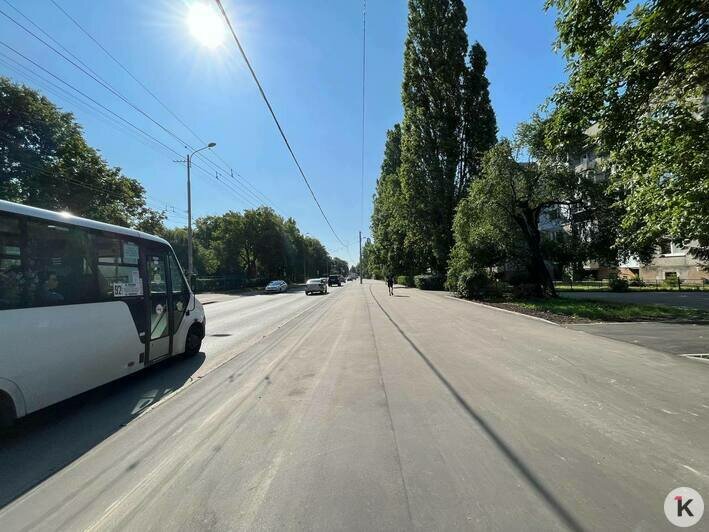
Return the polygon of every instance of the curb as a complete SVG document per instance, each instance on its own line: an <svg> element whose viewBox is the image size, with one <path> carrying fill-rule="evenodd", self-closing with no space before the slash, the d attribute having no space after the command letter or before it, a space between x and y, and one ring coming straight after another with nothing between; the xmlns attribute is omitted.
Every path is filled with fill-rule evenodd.
<svg viewBox="0 0 709 532"><path fill-rule="evenodd" d="M447 295L444 297L458 301L471 304L506 313L512 314L534 320L553 325L559 327L563 327L561 324L542 318L535 316L533 316L519 312L501 308L474 301L463 299L451 295Z"/></svg>

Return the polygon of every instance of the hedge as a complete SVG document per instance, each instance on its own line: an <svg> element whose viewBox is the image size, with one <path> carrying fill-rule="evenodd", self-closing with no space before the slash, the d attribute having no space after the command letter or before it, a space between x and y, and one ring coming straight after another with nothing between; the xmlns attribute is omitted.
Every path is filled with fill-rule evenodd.
<svg viewBox="0 0 709 532"><path fill-rule="evenodd" d="M445 276L437 274L426 274L422 275L418 275L414 277L414 282L416 287L422 290L443 290L445 282Z"/></svg>
<svg viewBox="0 0 709 532"><path fill-rule="evenodd" d="M401 275L396 277L396 283L402 285L409 287L413 287L415 286L414 277L410 275Z"/></svg>

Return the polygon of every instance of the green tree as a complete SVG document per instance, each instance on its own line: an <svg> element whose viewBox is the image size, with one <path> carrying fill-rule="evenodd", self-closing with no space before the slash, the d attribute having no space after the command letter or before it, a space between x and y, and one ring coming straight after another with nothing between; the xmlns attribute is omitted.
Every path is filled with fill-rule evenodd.
<svg viewBox="0 0 709 532"><path fill-rule="evenodd" d="M400 179L407 213L407 231L405 245L412 250L418 261L428 264L436 271L445 271L452 242L452 224L457 194L456 187L461 158L461 143L463 95L462 86L467 69L466 60L468 42L465 30L467 15L462 0L409 0L408 32L405 44L402 95L404 114L402 127Z"/></svg>
<svg viewBox="0 0 709 532"><path fill-rule="evenodd" d="M456 278L465 268L500 266L512 261L526 268L532 282L538 286L539 294L555 295L553 281L546 263L551 257L545 248L540 222L543 215L560 206L570 209L582 207L588 203L582 176L577 175L564 160L559 160L544 149L544 124L539 118L530 123L520 126L514 143L504 140L488 151L484 159L481 175L471 184L467 198L461 205L455 223L457 241L450 270L449 287L456 282ZM524 152L531 160L522 164L515 157Z"/></svg>
<svg viewBox="0 0 709 532"><path fill-rule="evenodd" d="M405 47L402 90L403 122L387 133L384 159L373 205L372 228L374 239L370 257L381 271L413 274L430 268L437 273L445 271L453 242L452 225L456 206L465 195L470 182L479 174L483 154L496 143L496 122L489 95L489 84L485 72L487 60L485 49L477 42L469 48L465 29L467 14L462 0L409 0L408 31Z"/></svg>
<svg viewBox="0 0 709 532"><path fill-rule="evenodd" d="M381 279L383 276L383 272L379 260L377 260L375 253L375 244L368 238L362 248L362 259L360 264L358 265L357 270L362 277L367 278Z"/></svg>
<svg viewBox="0 0 709 532"><path fill-rule="evenodd" d="M346 275L349 270L349 266L347 262L343 259L337 257L333 257L331 260L330 273L337 274Z"/></svg>
<svg viewBox="0 0 709 532"><path fill-rule="evenodd" d="M397 123L387 134L380 176L377 181L371 221L371 226L376 248L376 255L380 268L393 272L415 274L417 266L416 258L407 244L407 214L404 197L402 191L400 175L401 159L401 128Z"/></svg>
<svg viewBox="0 0 709 532"><path fill-rule="evenodd" d="M306 253L306 268L308 277L317 276L323 276L327 273L330 259L326 249L319 240L307 236L304 238Z"/></svg>
<svg viewBox="0 0 709 532"><path fill-rule="evenodd" d="M465 73L463 84L463 104L462 115L463 121L461 137L461 159L456 190L458 200L464 197L470 181L480 174L484 154L497 142L497 130L496 119L489 95L489 82L485 73L487 65L487 54L481 44L477 42L471 46L469 54L469 67Z"/></svg>
<svg viewBox="0 0 709 532"><path fill-rule="evenodd" d="M194 252L195 268L199 275L240 275L252 279L262 278L298 280L302 278L305 268L308 275L326 275L331 260L326 249L317 239L303 236L292 218L285 220L268 207L241 212L229 211L221 215L203 217L196 220L194 234ZM185 228L162 229L159 233L171 243L181 263L186 263L187 233ZM340 259L335 259L346 272L346 263L340 264Z"/></svg>
<svg viewBox="0 0 709 532"><path fill-rule="evenodd" d="M567 59L569 80L552 98L554 130L549 142L571 153L578 153L584 140L583 133L592 123L598 127L597 150L606 156L606 167L611 170L611 182L624 210L620 222L619 248L648 260L659 241L668 238L680 244L697 239L700 244L694 252L709 261L709 124L707 120L707 88L709 84L709 34L707 30L707 5L705 0L646 0L629 9L625 0L599 0L591 3L572 0L547 0L547 7L557 9L558 44Z"/></svg>
<svg viewBox="0 0 709 532"><path fill-rule="evenodd" d="M0 198L7 200L52 210L66 210L76 215L124 226L135 227L152 232L160 231L166 215L146 207L144 189L138 181L124 176L119 168L111 167L84 140L82 130L71 113L63 113L49 100L31 88L13 83L8 78L0 77Z"/></svg>

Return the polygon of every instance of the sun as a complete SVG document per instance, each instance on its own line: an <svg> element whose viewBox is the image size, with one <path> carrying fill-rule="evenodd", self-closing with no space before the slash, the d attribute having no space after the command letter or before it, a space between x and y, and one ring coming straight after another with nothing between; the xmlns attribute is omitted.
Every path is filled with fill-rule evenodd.
<svg viewBox="0 0 709 532"><path fill-rule="evenodd" d="M226 34L223 23L216 11L204 3L194 3L189 8L187 16L187 24L192 35L203 45L210 48L216 48L223 42Z"/></svg>

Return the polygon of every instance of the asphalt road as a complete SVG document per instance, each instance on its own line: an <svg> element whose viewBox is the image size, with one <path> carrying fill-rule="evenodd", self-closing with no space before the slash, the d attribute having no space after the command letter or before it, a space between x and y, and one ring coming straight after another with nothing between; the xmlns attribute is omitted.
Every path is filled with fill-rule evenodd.
<svg viewBox="0 0 709 532"><path fill-rule="evenodd" d="M662 504L670 489L686 485L709 497L709 364L415 290L397 290L397 297L389 297L383 283L348 284L326 296L251 296L208 305L209 335L204 356L159 368L64 407L24 425L0 446L0 475L4 508L0 512L0 530L252 530L256 529L323 530L668 530ZM35 488L14 481L27 467L34 470ZM59 469L40 483L37 462ZM125 427L108 430L104 419L129 421ZM85 433L94 434L77 446Z"/></svg>

